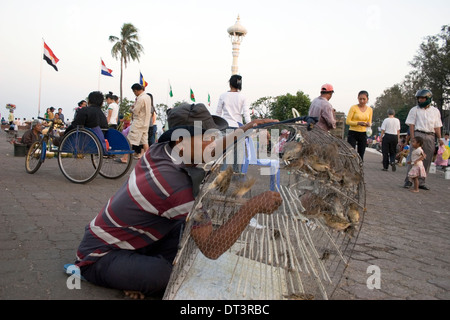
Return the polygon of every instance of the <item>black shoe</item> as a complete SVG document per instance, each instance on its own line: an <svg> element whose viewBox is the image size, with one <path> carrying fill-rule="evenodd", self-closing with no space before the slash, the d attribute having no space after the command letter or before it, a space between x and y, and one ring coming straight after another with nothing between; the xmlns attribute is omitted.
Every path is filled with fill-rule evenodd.
<svg viewBox="0 0 450 320"><path fill-rule="evenodd" d="M388 171L388 169L383 168L382 171Z"/></svg>
<svg viewBox="0 0 450 320"><path fill-rule="evenodd" d="M396 172L396 164L395 163L391 163L393 173L394 172Z"/></svg>
<svg viewBox="0 0 450 320"><path fill-rule="evenodd" d="M403 187L408 189L408 188L412 187L413 183L412 185L412 182L408 181L406 182L405 183Z"/></svg>
<svg viewBox="0 0 450 320"><path fill-rule="evenodd" d="M420 189L429 191L431 189L426 185L420 185L419 188Z"/></svg>

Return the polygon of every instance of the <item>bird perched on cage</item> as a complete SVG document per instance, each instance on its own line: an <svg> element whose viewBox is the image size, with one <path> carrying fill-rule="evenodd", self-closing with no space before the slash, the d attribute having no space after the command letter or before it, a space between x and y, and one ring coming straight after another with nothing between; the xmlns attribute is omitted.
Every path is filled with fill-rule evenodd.
<svg viewBox="0 0 450 320"><path fill-rule="evenodd" d="M347 220L331 214L325 213L321 215L324 219L327 226L337 231L343 231L350 227L351 223Z"/></svg>
<svg viewBox="0 0 450 320"><path fill-rule="evenodd" d="M336 194L333 194L333 195L328 202L331 208L333 215L337 216L343 219L345 219L345 214L344 216L345 209L342 203L339 198Z"/></svg>
<svg viewBox="0 0 450 320"><path fill-rule="evenodd" d="M355 224L359 222L360 218L359 208L357 204L352 203L349 208L347 215L350 221Z"/></svg>
<svg viewBox="0 0 450 320"><path fill-rule="evenodd" d="M282 159L284 161L291 161L299 159L301 155L302 151L303 148L302 143L293 141L289 142L287 142L284 147L284 153Z"/></svg>
<svg viewBox="0 0 450 320"><path fill-rule="evenodd" d="M327 163L332 167L334 166L336 161L339 157L339 148L337 144L335 143L328 143L330 144L326 144L320 149L319 154L319 156L323 161Z"/></svg>
<svg viewBox="0 0 450 320"><path fill-rule="evenodd" d="M311 168L316 172L326 172L330 170L331 168L329 164L324 162L321 158L320 160L319 157L315 155L311 155L313 156L308 157L306 161L310 168Z"/></svg>
<svg viewBox="0 0 450 320"><path fill-rule="evenodd" d="M327 205L321 197L312 192L308 192L301 196L300 201L305 211L304 210L303 214L309 217L319 217L321 214L321 209L322 207L326 207Z"/></svg>
<svg viewBox="0 0 450 320"><path fill-rule="evenodd" d="M230 165L226 170L219 173L215 179L211 184L209 187L209 191L215 188L219 190L220 192L225 193L226 193L229 188L233 174L233 169Z"/></svg>
<svg viewBox="0 0 450 320"><path fill-rule="evenodd" d="M362 178L361 175L356 172L348 170L349 169L344 169L342 173L342 182L344 186L350 189L354 189L353 188L358 186L361 181Z"/></svg>
<svg viewBox="0 0 450 320"><path fill-rule="evenodd" d="M243 182L242 182L238 185L237 189L233 191L232 196L241 198L242 197L252 188L256 181L256 179L255 178L251 178L247 180Z"/></svg>

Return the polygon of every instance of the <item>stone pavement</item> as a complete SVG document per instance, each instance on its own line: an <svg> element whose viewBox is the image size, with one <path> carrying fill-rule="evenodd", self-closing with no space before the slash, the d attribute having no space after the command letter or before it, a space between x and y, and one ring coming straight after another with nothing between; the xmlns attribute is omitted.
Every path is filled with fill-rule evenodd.
<svg viewBox="0 0 450 320"><path fill-rule="evenodd" d="M107 180L100 176L87 185L76 185L67 180L60 171L56 159L48 159L34 175L27 174L24 167L25 157L14 157L14 147L7 143L3 131L0 136L0 299L5 300L120 300L125 298L121 291L101 288L82 281L80 290L68 290L66 283L68 278L63 271L63 264L72 262L86 225L101 209L109 198L126 181L127 176L117 180ZM375 300L408 299L423 300L438 299L450 299L450 181L445 179L442 171L430 175L427 181L432 190L414 194L402 188L405 171L405 167L399 167L397 172L382 172L380 153L368 151L366 155L365 169L367 209L363 226L349 266L338 289L332 298L336 300ZM372 274L367 271L370 266L376 266L380 272L380 289L369 290L367 280Z"/></svg>

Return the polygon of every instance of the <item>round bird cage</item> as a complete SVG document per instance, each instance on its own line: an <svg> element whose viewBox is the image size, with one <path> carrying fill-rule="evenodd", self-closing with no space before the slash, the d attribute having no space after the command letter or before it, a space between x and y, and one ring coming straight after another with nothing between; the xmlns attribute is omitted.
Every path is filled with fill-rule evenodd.
<svg viewBox="0 0 450 320"><path fill-rule="evenodd" d="M229 149L209 170L193 208L187 219L178 254L175 259L172 275L163 299L198 300L293 300L330 299L337 288L344 273L349 264L363 222L366 204L364 179L362 163L356 152L346 142L319 129L302 124L284 124L280 123L249 132L236 143L243 151L242 171L235 174L229 165L225 171L222 164L228 155L233 159L233 147ZM207 211L214 229L218 229L239 211L240 207L251 198L268 190L279 192L284 202L272 215L258 214L250 222L233 246L216 260L210 260L201 253L190 235L190 231L195 221L201 218L200 211Z"/></svg>

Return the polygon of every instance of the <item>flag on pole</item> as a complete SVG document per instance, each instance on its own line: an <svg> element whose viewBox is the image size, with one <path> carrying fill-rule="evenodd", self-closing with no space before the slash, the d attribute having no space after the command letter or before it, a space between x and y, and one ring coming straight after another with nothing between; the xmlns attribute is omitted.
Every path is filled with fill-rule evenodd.
<svg viewBox="0 0 450 320"><path fill-rule="evenodd" d="M169 95L171 97L173 97L173 93L171 85L169 83L170 88Z"/></svg>
<svg viewBox="0 0 450 320"><path fill-rule="evenodd" d="M145 80L141 72L140 73L140 85L144 86L145 88L149 85L148 84Z"/></svg>
<svg viewBox="0 0 450 320"><path fill-rule="evenodd" d="M210 95L208 92L208 105L211 106L211 102Z"/></svg>
<svg viewBox="0 0 450 320"><path fill-rule="evenodd" d="M52 50L48 47L46 43L44 41L44 50L43 59L51 66L57 71L58 71L58 69L56 65L57 64L59 60L55 55Z"/></svg>
<svg viewBox="0 0 450 320"><path fill-rule="evenodd" d="M101 61L101 65L102 63L101 70L101 74L107 76L113 77L112 74L113 70L110 69L106 67L106 66L102 59Z"/></svg>
<svg viewBox="0 0 450 320"><path fill-rule="evenodd" d="M195 97L194 93L192 89L190 89L190 98L194 103L195 101Z"/></svg>

